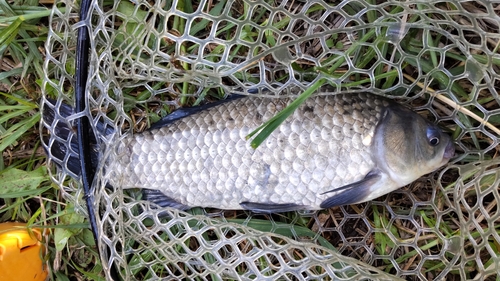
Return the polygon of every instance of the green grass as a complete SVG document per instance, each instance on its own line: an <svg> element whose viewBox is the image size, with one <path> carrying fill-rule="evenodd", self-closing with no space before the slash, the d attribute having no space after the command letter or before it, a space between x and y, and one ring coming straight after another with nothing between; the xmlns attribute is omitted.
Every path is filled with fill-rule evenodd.
<svg viewBox="0 0 500 281"><path fill-rule="evenodd" d="M45 257L51 268L51 279L66 280L81 278L91 280L103 280L102 269L90 230L85 218L72 203L65 200L59 186L51 183L40 141L38 102L41 96L40 82L43 76L44 44L47 38L49 9L32 2L22 7L0 0L0 60L2 69L0 73L0 153L0 221L20 221L49 230L43 241L49 250ZM417 92L424 88L430 97L433 90L448 89L456 101L470 101L471 85L459 80L451 80L447 74L461 74L466 68L479 69L478 65L467 63L468 58L460 52L440 52L439 45L447 40L439 33L409 29L405 35L398 34L393 38L409 56L402 57L384 35L388 28L382 28L380 34L374 29L358 29L358 40L350 45L339 34L332 34L326 42L329 47L341 50L350 58L352 66L361 70L369 69L379 56L401 60L400 66L412 74L420 71L431 78L425 85L414 84L412 90ZM401 89L393 88L399 79L397 70L381 64L375 65L370 75L365 71L350 71L345 57L333 53L325 56L320 65L311 65L299 60L290 61L292 68L299 73L304 81L314 82L310 88L302 93L291 106L264 124L251 134L252 146L256 147L313 92L328 86L340 91L371 85L382 90L392 90L391 94L398 96L402 93ZM292 213L271 216L255 216L250 220L241 218L242 212L227 216L228 221L247 225L263 231L270 231L289 237L311 239L328 248L340 248L339 241L327 224L320 235L310 229L316 222L313 218ZM390 255L400 242L407 239L408 226L400 222L391 221L394 212L372 204L369 211L353 208L359 214L366 215L363 221L374 229L371 242L377 255ZM144 21L148 20L148 13L123 0L117 7L121 14L116 19L124 23L118 29L112 46L118 50L140 42L151 47L160 39L159 47L166 53L173 51L174 46L160 38L146 37ZM150 125L172 110L172 106L154 103L155 98L171 98L166 94L156 96L150 92L171 86L169 82L157 81L145 87L124 88L125 110L129 114L133 110L144 111L146 117L143 121ZM225 95L221 89L208 87L193 95L198 89L188 82L175 82L172 88L178 90L179 105L196 105L206 100L219 99ZM454 215L444 216L444 221L437 222L433 209L419 208L415 212L421 220L423 227L437 231L448 240L460 234ZM257 42L258 32L250 25L244 25L241 34L235 34L234 24L228 22L219 26L217 36L229 39L237 36L246 42ZM428 234L421 240L421 251L431 252L443 246L442 238ZM480 150L489 144L489 138L471 134L462 142L469 148ZM204 38L212 23L206 20L198 20L192 24L190 34ZM173 16L168 19L172 32L182 33L186 27L186 18ZM445 269L442 263L427 260L422 268L432 277ZM404 249L393 258L403 265L406 260L420 257L416 249ZM248 47L238 46L230 50L229 60L237 62L247 55ZM461 111L457 118L466 128L478 126L480 121ZM220 44L213 47L206 57L208 61L217 62L227 46ZM265 9L257 9L252 15L252 21L264 26L269 23ZM251 70L241 69L233 76L249 82L259 82ZM187 42L179 48L186 56L200 51L197 44ZM262 42L269 48L278 48L274 32L267 32ZM462 134L462 129L451 121L443 123L456 139ZM152 261L155 257L150 251L129 261L132 266L141 260ZM386 258L376 266L390 273L394 273L394 265ZM241 21L249 8L246 4L231 11ZM179 0L178 9L190 14L194 3ZM491 105L494 97L482 96L477 99L478 104L488 109ZM280 30L289 24L290 18L275 19L271 24ZM193 71L190 64L183 62L172 62L175 68L186 72ZM340 215L340 209L320 212L329 217L328 224ZM147 60L136 44L129 58ZM220 1L209 10L214 15L220 14L226 2ZM422 41L417 38L424 36L430 46L435 48L422 53ZM360 7L353 1L344 9L354 15ZM312 5L306 13L312 15L325 9L319 5ZM377 13L372 10L366 14L366 22L377 21ZM494 183L494 177L483 177L481 183L486 188ZM447 73L436 68L441 59L447 60ZM479 53L472 56L480 63L487 63L488 57ZM500 119L497 114L487 120L494 126L500 126ZM387 13L401 13L401 7L387 7ZM474 272L478 268L473 260L467 263L469 271ZM461 161L466 162L481 159L476 155L469 155ZM468 110L479 116L483 115L477 107L469 106ZM265 52L256 49L254 55L260 59L265 56ZM451 179L444 193L454 188L456 182ZM263 258L259 262L265 269L268 261ZM494 158L494 153L481 156L485 159ZM114 118L120 113L111 111L108 116ZM476 231L470 234L475 238L480 237L480 232ZM118 52L114 59L120 61L124 59ZM206 258L209 263L215 258L207 253ZM495 261L491 259L484 261L487 267ZM140 269L132 273L144 278ZM500 67L500 61L493 59L492 64ZM278 60L290 60L286 53ZM417 21L419 17L410 17L409 23ZM343 250L349 254L356 254L353 250ZM279 79L287 80L286 72ZM416 9L423 9L424 5L416 5ZM467 193L467 199L476 195ZM139 122L136 128L145 126ZM499 241L489 240L492 245ZM204 234L207 242L211 238ZM412 206L402 206L410 210ZM131 31L134 38L128 36ZM341 84L332 83L341 80ZM475 175L471 173L466 179Z"/></svg>

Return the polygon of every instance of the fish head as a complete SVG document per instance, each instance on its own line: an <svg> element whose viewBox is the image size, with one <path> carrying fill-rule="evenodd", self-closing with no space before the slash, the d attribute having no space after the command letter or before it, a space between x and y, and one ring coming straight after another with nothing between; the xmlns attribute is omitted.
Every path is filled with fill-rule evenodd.
<svg viewBox="0 0 500 281"><path fill-rule="evenodd" d="M450 136L445 133L437 126L416 113L399 105L393 104L386 107L378 124L374 135L373 152L377 166L381 171L386 172L395 184L400 187L410 183L422 176L431 172L437 169L445 164L454 156L455 150L453 142Z"/></svg>

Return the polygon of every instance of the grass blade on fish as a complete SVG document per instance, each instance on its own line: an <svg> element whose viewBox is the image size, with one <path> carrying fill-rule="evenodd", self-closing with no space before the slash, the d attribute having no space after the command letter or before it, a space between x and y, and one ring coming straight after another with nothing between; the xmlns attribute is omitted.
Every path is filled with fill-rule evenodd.
<svg viewBox="0 0 500 281"><path fill-rule="evenodd" d="M327 81L323 78L319 80L314 84L306 90L294 101L283 110L270 119L246 136L247 140L251 138L256 134L257 134L250 143L251 147L255 149L262 144L263 141L288 117L308 98Z"/></svg>

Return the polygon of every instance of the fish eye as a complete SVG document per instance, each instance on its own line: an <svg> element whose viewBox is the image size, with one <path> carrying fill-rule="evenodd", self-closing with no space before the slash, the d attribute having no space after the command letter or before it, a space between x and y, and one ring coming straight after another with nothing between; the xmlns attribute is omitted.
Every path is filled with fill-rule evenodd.
<svg viewBox="0 0 500 281"><path fill-rule="evenodd" d="M440 142L439 134L439 130L435 128L428 128L427 131L427 137L429 145L433 146L437 146Z"/></svg>
<svg viewBox="0 0 500 281"><path fill-rule="evenodd" d="M432 146L435 146L439 144L439 142L440 142L438 137L433 137L429 140L429 144Z"/></svg>

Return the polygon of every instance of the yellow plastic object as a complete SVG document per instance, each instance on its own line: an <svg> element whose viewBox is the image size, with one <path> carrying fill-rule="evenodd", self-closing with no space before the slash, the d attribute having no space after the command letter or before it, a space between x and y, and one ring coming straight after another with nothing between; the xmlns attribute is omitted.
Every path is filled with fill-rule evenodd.
<svg viewBox="0 0 500 281"><path fill-rule="evenodd" d="M25 223L8 222L6 223L0 223L0 281L26 280L33 281L42 281L46 280L48 273L41 259L41 242L41 232L36 229L31 229L31 236L26 227Z"/></svg>

